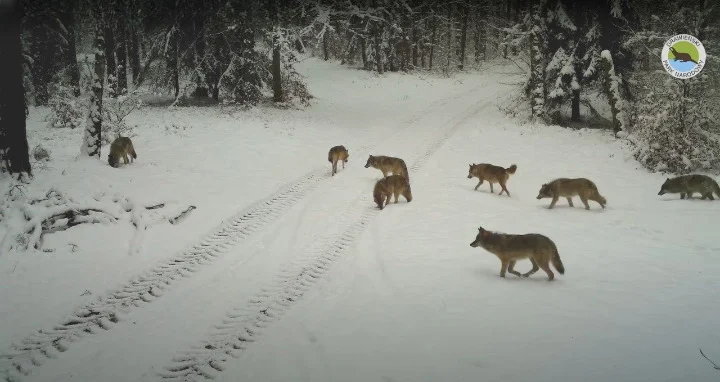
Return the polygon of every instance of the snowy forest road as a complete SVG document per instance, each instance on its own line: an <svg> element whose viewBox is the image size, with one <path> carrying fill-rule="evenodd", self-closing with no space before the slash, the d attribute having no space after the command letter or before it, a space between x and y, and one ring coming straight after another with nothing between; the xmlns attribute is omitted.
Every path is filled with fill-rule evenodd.
<svg viewBox="0 0 720 382"><path fill-rule="evenodd" d="M96 337L95 345L114 328L125 327L117 332L131 331L134 335L114 334L110 337L126 338L131 337L157 338L149 335L141 328L138 316L155 317L158 311L167 312L183 307L182 303L177 306L171 301L161 304L148 304L168 295L187 294L187 290L214 295L203 288L193 289L192 282L176 283L197 274L203 266L213 264L215 270L227 269L221 264L228 261L236 266L247 266L246 262L264 256L223 256L227 254L251 254L253 246L260 242L256 237L267 233L266 226L283 222L287 214L302 201L306 200L321 183L328 183L338 192L330 195L347 192L338 188L343 183L335 179L347 178L352 175L329 177L329 165L309 172L281 189L272 196L253 205L222 224L220 228L193 246L130 281L126 285L86 306L80 308L49 330L43 329L26 337L8 353L3 353L0 359L0 370L7 381L21 380L32 374L41 380L45 376L52 380L57 380L56 368L75 363L58 359L61 353L66 353L69 358L78 347L77 355L96 346L77 347L77 343ZM372 151L365 147L351 149L351 163L361 163L367 153L394 155L402 157L427 147L431 148L438 146L438 130L451 133L460 123L443 130L441 127L448 108L460 107L463 111L468 110L468 101L473 109L478 91L473 87L429 104L424 113L416 115L404 121ZM362 200L372 200L369 196L374 180L368 179L372 170L365 170L362 186L345 195L349 197L334 201L334 205L346 205L355 201L363 205ZM156 308L142 314L135 308L160 305ZM93 363L86 364L97 373L104 369ZM360 170L361 164L347 166L347 171ZM332 198L325 189L315 197ZM417 166L417 161L408 161L412 172ZM238 243L249 241L245 249L237 248ZM127 365L117 364L120 369L127 372ZM312 217L310 225L316 225L317 219ZM252 273L248 267L241 273ZM37 368L43 373L34 373ZM440 120L432 119L441 115ZM377 141L379 137L370 137ZM125 349L131 353L135 350Z"/></svg>

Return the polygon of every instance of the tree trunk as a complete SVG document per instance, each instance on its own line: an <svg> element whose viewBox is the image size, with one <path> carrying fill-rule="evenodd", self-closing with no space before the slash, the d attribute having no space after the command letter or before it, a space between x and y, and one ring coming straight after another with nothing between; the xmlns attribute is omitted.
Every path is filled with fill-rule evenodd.
<svg viewBox="0 0 720 382"><path fill-rule="evenodd" d="M432 69L433 65L434 51L434 49L436 42L437 22L435 14L431 15L431 36L429 56L429 69Z"/></svg>
<svg viewBox="0 0 720 382"><path fill-rule="evenodd" d="M41 16L41 20L31 28L30 40L31 38L30 51L32 59L31 69L33 89L34 87L35 105L40 106L47 105L49 100L49 91L48 87L52 80L54 70L52 65L54 57L53 56L54 45L51 41L51 37L48 26L46 23L46 18Z"/></svg>
<svg viewBox="0 0 720 382"><path fill-rule="evenodd" d="M5 159L8 170L11 174L19 174L26 173L32 176L26 130L26 107L23 80L23 57L21 41L22 25L22 10L20 0L0 2L0 23L3 27L3 31L0 35L0 72L4 78L0 83L0 159Z"/></svg>
<svg viewBox="0 0 720 382"><path fill-rule="evenodd" d="M572 92L571 109L571 121L576 122L580 122L580 97L583 74L583 68L581 64L582 60L586 53L586 47L583 42L583 34L586 33L586 26L584 14L585 10L580 3L575 3L572 5L573 9L573 22L577 29L575 33L575 37L577 44L574 54L575 57L574 72L575 79L578 85L578 88L573 88Z"/></svg>
<svg viewBox="0 0 720 382"><path fill-rule="evenodd" d="M382 52L380 47L381 45L381 28L376 25L373 27L374 33L373 39L374 45L374 59L377 70L379 74L384 74L384 68L382 58Z"/></svg>
<svg viewBox="0 0 720 382"><path fill-rule="evenodd" d="M209 96L209 84L207 80L209 70L205 59L206 53L206 45L204 28L205 24L204 16L200 10L196 10L195 16L193 22L194 49L195 49L194 61L196 77L196 87L193 93L193 97L206 98Z"/></svg>
<svg viewBox="0 0 720 382"><path fill-rule="evenodd" d="M103 27L104 22L102 15L101 2L93 2L93 12L95 19L95 29L94 50L95 54L94 69L92 80L92 91L89 103L89 112L85 130L84 139L82 150L85 155L100 157L100 152L102 143L101 138L103 117L102 115L104 76L104 64L106 63L105 52L104 33L107 33L107 27Z"/></svg>
<svg viewBox="0 0 720 382"><path fill-rule="evenodd" d="M460 50L459 61L460 61L458 67L462 71L464 68L466 53L466 45L468 24L469 12L467 5L462 5L462 13L463 11L461 22Z"/></svg>
<svg viewBox="0 0 720 382"><path fill-rule="evenodd" d="M76 97L80 96L81 92L80 83L80 72L77 60L77 54L76 45L74 8L75 2L74 0L64 1L63 7L65 8L60 12L60 19L67 32L65 36L67 43L65 51L68 68L73 95Z"/></svg>
<svg viewBox="0 0 720 382"><path fill-rule="evenodd" d="M327 29L323 34L323 50L324 60L327 61L329 60L328 41L328 36L329 32Z"/></svg>
<svg viewBox="0 0 720 382"><path fill-rule="evenodd" d="M478 63L482 60L487 60L487 36L486 29L487 31L488 10L485 6L484 8L480 9L476 16L475 43L474 50L475 48L475 62ZM484 0L481 5L488 5Z"/></svg>
<svg viewBox="0 0 720 382"><path fill-rule="evenodd" d="M369 65L367 51L367 45L366 38L363 36L361 39L361 53L363 64L363 68L366 70L370 70Z"/></svg>
<svg viewBox="0 0 720 382"><path fill-rule="evenodd" d="M511 18L511 1L513 0L505 0L506 4L506 19L508 23L510 22ZM507 58L508 51L508 47L506 43L503 47L503 58ZM500 32L501 34L502 36L502 32Z"/></svg>
<svg viewBox="0 0 720 382"><path fill-rule="evenodd" d="M531 120L540 120L544 119L545 103L545 86L544 82L545 70L545 66L543 43L543 38L544 34L541 29L542 23L542 5L533 5L531 24L530 43L530 78L526 90L526 95L530 98L531 112Z"/></svg>
<svg viewBox="0 0 720 382"><path fill-rule="evenodd" d="M127 57L126 30L127 10L125 1L120 0L116 0L117 9L115 13L117 18L117 43L116 47L117 57L117 91L118 95L123 95L127 94L128 85L127 80Z"/></svg>
<svg viewBox="0 0 720 382"><path fill-rule="evenodd" d="M109 96L114 98L118 96L117 89L117 67L115 57L116 48L113 28L112 24L108 19L104 23L104 52L106 63L106 71L109 91L108 92Z"/></svg>
<svg viewBox="0 0 720 382"><path fill-rule="evenodd" d="M272 78L273 86L273 96L274 102L283 102L283 94L281 72L281 49L279 40L276 34L273 38L272 65L271 71L273 79ZM277 29L274 33L280 33Z"/></svg>
<svg viewBox="0 0 720 382"><path fill-rule="evenodd" d="M417 26L417 22L411 14L410 22L412 27L412 63L413 67L418 67L419 47L419 43L420 37L419 39L420 32Z"/></svg>
<svg viewBox="0 0 720 382"><path fill-rule="evenodd" d="M445 70L449 73L453 54L453 49L454 25L453 21L454 11L454 4L450 4L448 7L447 22L447 36L446 57Z"/></svg>
<svg viewBox="0 0 720 382"><path fill-rule="evenodd" d="M178 99L180 91L179 80L179 45L179 35L178 23L175 23L168 33L169 35L167 40L166 53L167 70L169 71L170 79L174 92L174 98Z"/></svg>
<svg viewBox="0 0 720 382"><path fill-rule="evenodd" d="M138 34L135 28L130 28L128 31L129 36L128 36L130 44L129 45L129 55L132 77L133 84L137 85L137 81L139 74L141 70L139 45L138 38Z"/></svg>

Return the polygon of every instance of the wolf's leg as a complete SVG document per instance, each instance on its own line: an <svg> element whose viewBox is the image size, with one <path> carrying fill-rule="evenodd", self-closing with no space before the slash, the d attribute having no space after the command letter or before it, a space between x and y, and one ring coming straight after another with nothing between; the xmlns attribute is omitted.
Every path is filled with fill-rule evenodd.
<svg viewBox="0 0 720 382"><path fill-rule="evenodd" d="M124 152L123 156L124 164L128 164L129 162L129 160L126 152L125 154Z"/></svg>
<svg viewBox="0 0 720 382"><path fill-rule="evenodd" d="M500 183L502 189L499 195L501 195L503 191L505 192L508 197L510 197L510 194L507 188L505 183Z"/></svg>
<svg viewBox="0 0 720 382"><path fill-rule="evenodd" d="M540 269L537 263L534 259L531 258L530 260L532 264L532 269L529 271L521 275L524 277L528 277L536 272Z"/></svg>
<svg viewBox="0 0 720 382"><path fill-rule="evenodd" d="M514 265L515 267L516 261L514 260L510 260L509 263L508 268L508 272L517 276L520 277L522 276L518 271L514 270Z"/></svg>
<svg viewBox="0 0 720 382"><path fill-rule="evenodd" d="M479 183L475 186L475 190L477 190L483 182L483 180L484 179L480 178Z"/></svg>
<svg viewBox="0 0 720 382"><path fill-rule="evenodd" d="M508 268L508 261L506 260L501 260L501 264L500 277L505 277L507 266Z"/></svg>
<svg viewBox="0 0 720 382"><path fill-rule="evenodd" d="M548 209L552 209L555 205L559 199L559 197L558 196L554 196L548 208Z"/></svg>
<svg viewBox="0 0 720 382"><path fill-rule="evenodd" d="M566 197L567 200L570 207L574 207L573 200L572 202L572 197Z"/></svg>
<svg viewBox="0 0 720 382"><path fill-rule="evenodd" d="M548 281L552 281L554 278L554 274L550 268L548 263L544 263L540 262L539 264L538 262L539 267L545 271L547 273L548 277Z"/></svg>
<svg viewBox="0 0 720 382"><path fill-rule="evenodd" d="M494 193L493 186L493 185L492 181L487 182L489 183L491 191L491 193Z"/></svg>
<svg viewBox="0 0 720 382"><path fill-rule="evenodd" d="M399 194L400 194L399 190L395 190L394 193L394 203L398 203Z"/></svg>
<svg viewBox="0 0 720 382"><path fill-rule="evenodd" d="M587 197L585 195L581 195L580 197L582 202L585 206L585 209L587 210L591 209L590 208Z"/></svg>

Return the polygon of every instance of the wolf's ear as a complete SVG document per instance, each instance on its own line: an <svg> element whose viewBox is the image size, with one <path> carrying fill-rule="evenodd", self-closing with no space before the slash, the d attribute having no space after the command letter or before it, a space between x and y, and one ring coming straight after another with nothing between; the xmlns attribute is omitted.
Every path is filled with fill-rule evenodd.
<svg viewBox="0 0 720 382"><path fill-rule="evenodd" d="M479 230L477 231L482 232L482 228L481 227L477 229Z"/></svg>

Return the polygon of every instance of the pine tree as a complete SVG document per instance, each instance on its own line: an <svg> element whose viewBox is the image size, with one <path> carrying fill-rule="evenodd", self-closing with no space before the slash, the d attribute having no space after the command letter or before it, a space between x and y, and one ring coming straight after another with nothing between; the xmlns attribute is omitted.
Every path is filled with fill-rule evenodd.
<svg viewBox="0 0 720 382"><path fill-rule="evenodd" d="M89 112L86 124L82 150L85 155L100 157L100 151L102 142L101 138L103 118L103 92L104 84L105 46L104 35L106 31L103 20L103 10L100 2L94 2L93 6L94 26L94 41L93 45L94 53L94 70L92 76L92 91L89 104Z"/></svg>

